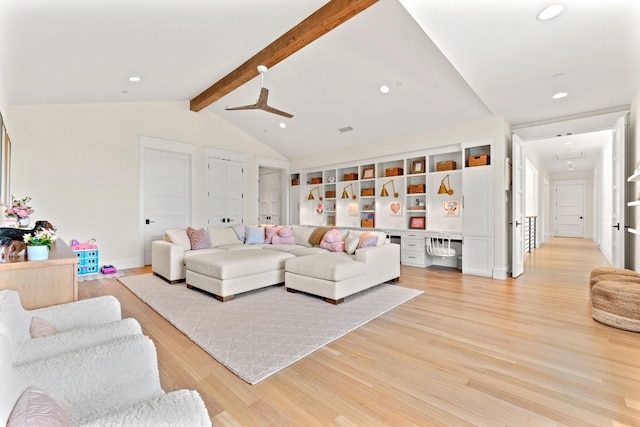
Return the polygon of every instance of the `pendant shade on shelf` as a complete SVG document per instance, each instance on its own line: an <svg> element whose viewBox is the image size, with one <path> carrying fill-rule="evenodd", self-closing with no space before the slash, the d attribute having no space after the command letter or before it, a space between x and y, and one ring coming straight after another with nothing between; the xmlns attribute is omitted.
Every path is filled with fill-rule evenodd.
<svg viewBox="0 0 640 427"><path fill-rule="evenodd" d="M348 184L350 185L345 186L342 193L341 197L342 199L346 199L350 198L347 189L351 188L351 194L352 194L351 198L355 200L356 198L356 196L353 189L353 184Z"/></svg>
<svg viewBox="0 0 640 427"><path fill-rule="evenodd" d="M311 189L309 193L307 201L308 200L315 200L315 198L313 194L314 191L317 191L317 194L318 200L322 200L323 199L320 193L319 185Z"/></svg>
<svg viewBox="0 0 640 427"><path fill-rule="evenodd" d="M449 176L448 173L441 181L437 194L444 194L453 195L454 191L451 187ZM448 187L445 184L445 180L447 181Z"/></svg>
<svg viewBox="0 0 640 427"><path fill-rule="evenodd" d="M395 189L395 185L393 180L390 180L383 184L382 189L380 195L382 197L389 197L389 194L386 188L387 184L391 184L393 192L393 196L398 199L399 195Z"/></svg>

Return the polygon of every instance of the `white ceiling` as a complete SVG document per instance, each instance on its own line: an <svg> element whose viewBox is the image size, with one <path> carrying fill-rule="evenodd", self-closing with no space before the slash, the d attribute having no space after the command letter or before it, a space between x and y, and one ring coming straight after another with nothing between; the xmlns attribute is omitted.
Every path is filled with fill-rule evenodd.
<svg viewBox="0 0 640 427"><path fill-rule="evenodd" d="M525 140L607 128L626 110L640 84L640 2L636 0L558 0L566 6L564 13L552 21L540 22L535 17L549 0L383 0L266 72L264 84L270 89L269 105L294 114L291 120L261 111L225 111L224 107L251 104L257 99L261 84L259 76L207 108L290 158L457 124L496 115L504 115ZM163 101L190 100L327 2L322 0L59 0L2 0L0 6L3 74L11 104ZM550 96L562 89L570 96L556 101ZM377 89L382 83L391 86L391 92L383 96ZM126 80L134 74L143 78L136 84ZM352 126L353 132L341 133L337 129ZM286 122L286 130L277 125Z"/></svg>

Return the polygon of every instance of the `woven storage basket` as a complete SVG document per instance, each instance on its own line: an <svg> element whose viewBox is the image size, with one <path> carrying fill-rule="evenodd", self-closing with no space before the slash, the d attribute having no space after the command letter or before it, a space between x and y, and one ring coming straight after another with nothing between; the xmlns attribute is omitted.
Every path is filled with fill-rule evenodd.
<svg viewBox="0 0 640 427"><path fill-rule="evenodd" d="M356 173L345 173L344 176L344 181L358 180L358 174Z"/></svg>
<svg viewBox="0 0 640 427"><path fill-rule="evenodd" d="M442 161L436 163L436 171L444 171L455 170L456 168L456 162L454 161Z"/></svg>
<svg viewBox="0 0 640 427"><path fill-rule="evenodd" d="M386 168L385 171L385 176L389 177L390 176L398 176L403 175L403 168L396 167L394 168Z"/></svg>
<svg viewBox="0 0 640 427"><path fill-rule="evenodd" d="M417 184L415 185L409 185L408 189L408 193L411 194L421 193L425 193L425 185L423 184Z"/></svg>
<svg viewBox="0 0 640 427"><path fill-rule="evenodd" d="M373 228L374 226L374 220L372 219L362 219L361 222L361 227L364 228Z"/></svg>
<svg viewBox="0 0 640 427"><path fill-rule="evenodd" d="M361 191L361 196L374 196L374 188L362 188Z"/></svg>
<svg viewBox="0 0 640 427"><path fill-rule="evenodd" d="M489 160L489 156L485 154L484 155L474 156L470 156L468 157L468 161L469 167L480 166L487 165Z"/></svg>

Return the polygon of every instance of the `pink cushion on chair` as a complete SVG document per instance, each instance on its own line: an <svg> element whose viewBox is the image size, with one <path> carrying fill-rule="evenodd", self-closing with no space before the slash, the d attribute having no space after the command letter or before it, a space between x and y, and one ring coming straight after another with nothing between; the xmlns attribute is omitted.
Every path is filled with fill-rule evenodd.
<svg viewBox="0 0 640 427"><path fill-rule="evenodd" d="M57 328L52 324L46 320L35 315L32 319L30 327L30 334L32 338L36 338L57 334L58 332Z"/></svg>
<svg viewBox="0 0 640 427"><path fill-rule="evenodd" d="M26 389L21 395L12 411L7 423L7 427L39 427L43 426L54 427L62 427L71 426L70 417L69 413L55 400L49 396L43 391L33 386Z"/></svg>

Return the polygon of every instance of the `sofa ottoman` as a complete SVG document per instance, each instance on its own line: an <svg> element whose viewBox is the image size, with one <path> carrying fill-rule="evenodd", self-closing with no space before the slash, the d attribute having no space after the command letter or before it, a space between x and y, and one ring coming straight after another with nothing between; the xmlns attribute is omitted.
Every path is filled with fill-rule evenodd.
<svg viewBox="0 0 640 427"><path fill-rule="evenodd" d="M287 260L285 266L285 281L287 291L292 292L300 291L322 297L328 302L335 304L342 303L345 297L370 287L367 283L366 276L367 265L363 262L357 261L353 257L342 252L297 257Z"/></svg>
<svg viewBox="0 0 640 427"><path fill-rule="evenodd" d="M285 252L275 251L252 250L244 250L230 251L213 254L193 255L185 259L186 271L186 284L188 288L197 288L213 294L218 300L223 302L232 299L236 294L277 284L284 282L284 271L285 261L295 256Z"/></svg>

